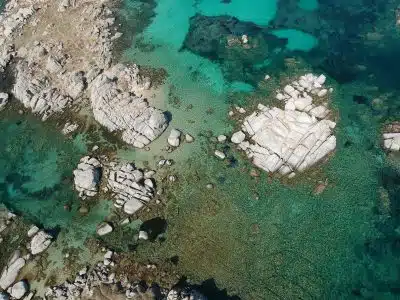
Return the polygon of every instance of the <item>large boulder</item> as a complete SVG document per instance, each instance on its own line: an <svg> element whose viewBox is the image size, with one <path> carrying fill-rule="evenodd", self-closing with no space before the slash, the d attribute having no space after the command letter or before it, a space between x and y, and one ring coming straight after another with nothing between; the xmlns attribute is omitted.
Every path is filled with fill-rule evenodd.
<svg viewBox="0 0 400 300"><path fill-rule="evenodd" d="M143 148L159 136L166 129L168 122L165 114L161 111L149 105L147 101L142 97L138 95L139 76L135 66L131 66L130 68L117 65L107 72L96 77L90 85L90 100L95 120L112 132L122 132L122 139L127 143L139 148ZM124 83L123 78L130 78Z"/></svg>
<svg viewBox="0 0 400 300"><path fill-rule="evenodd" d="M95 158L88 156L84 156L80 161L77 167L73 172L74 176L74 182L76 190L78 191L81 198L91 197L96 195L98 191L98 187L100 182L101 176L101 163Z"/></svg>
<svg viewBox="0 0 400 300"><path fill-rule="evenodd" d="M299 171L303 171L319 162L336 148L336 139L333 134L333 130L336 124L328 118L330 112L326 104L327 90L322 87L326 77L322 75L317 77L312 74L308 74L284 87L283 91L278 91L276 98L283 102L284 109L276 107L269 108L261 104L258 105L258 109L245 119L242 125L242 131L247 133L250 138L239 143L239 147L246 152L247 156L252 159L253 163L260 168L268 172L278 172L283 175L289 174ZM236 142L242 139L243 135L235 133L232 140ZM313 98L320 98L318 102L324 102L318 106L313 104Z"/></svg>
<svg viewBox="0 0 400 300"><path fill-rule="evenodd" d="M43 231L39 231L37 234L35 234L30 243L30 250L33 255L39 254L40 253L47 249L50 245L52 241L53 237L49 234Z"/></svg>
<svg viewBox="0 0 400 300"><path fill-rule="evenodd" d="M180 143L181 132L180 131L176 129L172 129L168 138L168 144L174 147L178 147Z"/></svg>
<svg viewBox="0 0 400 300"><path fill-rule="evenodd" d="M97 229L97 233L100 237L101 236L111 233L113 230L113 228L110 223L104 222L100 224Z"/></svg>
<svg viewBox="0 0 400 300"><path fill-rule="evenodd" d="M14 253L7 264L4 268L1 274L0 279L0 287L5 290L11 285L13 284L17 277L20 271L25 265L25 259L20 257L21 255L20 251L15 251Z"/></svg>

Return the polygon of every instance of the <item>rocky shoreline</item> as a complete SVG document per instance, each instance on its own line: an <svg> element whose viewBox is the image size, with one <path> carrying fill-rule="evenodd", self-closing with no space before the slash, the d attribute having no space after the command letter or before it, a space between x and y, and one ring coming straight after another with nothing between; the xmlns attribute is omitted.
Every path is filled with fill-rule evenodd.
<svg viewBox="0 0 400 300"><path fill-rule="evenodd" d="M111 7L112 1L57 1L8 1L2 16L2 26L0 32L0 47L2 47L0 63L3 70L9 64L15 72L15 82L12 89L13 98L22 103L26 109L40 116L44 121L54 116L67 112L89 109L95 120L109 131L120 134L123 141L138 148L143 148L160 135L169 124L165 113L149 105L141 93L151 87L150 78L140 76L139 66L133 65L126 66L113 63L112 54L113 42L121 36L117 29ZM79 128L72 120L64 126L63 132L69 133ZM2 96L1 107L5 106L8 97ZM73 27L68 24L69 20L74 20ZM63 15L68 14L68 21L63 19Z"/></svg>

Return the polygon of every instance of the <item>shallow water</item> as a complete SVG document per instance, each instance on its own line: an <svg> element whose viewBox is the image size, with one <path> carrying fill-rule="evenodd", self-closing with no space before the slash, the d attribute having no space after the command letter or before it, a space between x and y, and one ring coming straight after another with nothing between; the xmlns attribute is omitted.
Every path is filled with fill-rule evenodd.
<svg viewBox="0 0 400 300"><path fill-rule="evenodd" d="M224 149L233 164L221 162L212 155L215 145L199 133L209 129L215 135L226 133L229 127L225 121L231 103L252 103L254 97L267 104L269 85L248 88L241 82L232 83L225 79L219 62L205 59L190 52L180 50L188 29L188 20L195 12L210 16L228 15L260 25L266 25L274 18L276 7L274 2L252 3L251 8L246 1L234 0L228 3L203 1L178 5L173 1L159 1L150 25L137 35L132 35L132 46L125 51L124 60L166 69L168 76L164 88L167 95L171 84L181 103L179 107L164 97L161 105L157 97L150 101L171 112L173 117L171 128L176 127L195 135L196 144L185 144L170 155L162 151L168 132L151 146L151 152L123 152L124 157L144 158L152 163L161 155L176 160L178 183L166 197L169 203L165 214L169 224L166 241L162 244L144 246L137 250L139 257L162 262L172 256L179 256L179 269L197 282L214 278L220 288L227 288L229 294L239 296L243 299L340 299L363 298L396 299L399 276L397 264L399 260L397 222L397 197L393 191L384 197L389 189L383 183L385 170L393 170L387 164L386 154L380 150L379 131L382 122L388 118L388 109L398 100L394 97L384 98L382 107L360 104L354 101L353 95L366 94L368 98L379 94L372 92L368 94L369 82L357 81L337 85L334 78L329 79L335 90L333 102L340 116L337 129L338 147L333 158L325 165L287 183L262 175L258 180L248 176L251 168L233 149ZM287 38L287 56L294 57L300 55L308 60L307 52L319 48L319 37L290 27L277 29L274 34ZM270 73L294 77L302 67L290 69L268 62ZM299 1L298 6L305 11L317 11L317 1ZM327 190L315 197L312 192L318 181L329 181ZM391 171L392 181L398 182L398 171ZM240 94L231 94L234 85L239 86ZM216 186L213 190L206 190L205 186L211 182ZM216 112L210 116L205 112L208 106ZM269 4L269 14L260 15L265 9ZM143 51L141 43L152 45ZM193 109L188 111L183 108L192 103Z"/></svg>
<svg viewBox="0 0 400 300"><path fill-rule="evenodd" d="M123 32L130 43L121 60L164 69L168 75L158 94L148 96L151 104L171 113L172 119L169 129L151 145L151 151L120 149L117 156L155 167L160 156L174 159L176 163L170 172L176 174L179 181L168 185L165 211L159 216L168 220L164 242L141 244L136 250L136 258L146 263L150 261L162 264L178 256L177 269L197 283L213 278L219 288L245 299L398 299L400 287L400 220L399 216L400 175L398 158L389 158L380 148L380 128L385 121L399 117L399 91L380 86L374 76L359 74L351 80L345 80L332 71L328 83L334 87L333 105L339 114L337 130L338 147L330 161L292 180L281 180L262 174L258 179L249 176L252 166L235 150L216 143L210 136L229 133L235 125L226 118L232 104L270 103L269 93L276 88L280 79L297 75L312 65L320 72L327 66L316 62L326 50L326 33L293 26L273 28L271 32L288 39L283 54L302 62L291 68L281 62L282 56L274 56L261 67L262 71L272 75L271 81L253 85L240 81L229 81L224 75L224 64L181 49L189 28L189 19L197 13L207 16L229 15L269 30L267 26L277 15L277 3L273 1L217 1L155 1L125 0L120 11L121 15L130 18L124 21L134 23L138 32ZM45 227L60 228L60 242L75 247L82 247L84 241L95 233L95 224L103 220L111 203L103 200L84 219L75 212L79 203L72 187L72 171L81 156L86 153L82 137L68 140L33 117L3 111L1 115L0 200ZM178 128L194 136L195 143L185 143L170 155L163 150L170 128ZM328 1L300 1L295 4L307 13L317 13L321 5L329 5ZM58 247L50 252L53 269L61 268L62 254ZM320 195L313 195L314 186L327 179L329 187ZM229 156L227 162L220 161L212 155L215 148L222 150ZM132 11L145 9L147 14L137 15ZM70 213L63 208L67 203L73 208ZM333 42L329 55L338 50ZM213 183L214 189L206 190L207 183Z"/></svg>

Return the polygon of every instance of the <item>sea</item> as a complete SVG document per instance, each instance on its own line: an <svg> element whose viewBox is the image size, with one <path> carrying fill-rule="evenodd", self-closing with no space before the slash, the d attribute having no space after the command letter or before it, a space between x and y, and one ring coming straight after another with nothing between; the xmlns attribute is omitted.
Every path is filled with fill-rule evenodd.
<svg viewBox="0 0 400 300"><path fill-rule="evenodd" d="M173 184L163 180L163 208L139 217L139 223L153 217L163 218L168 224L162 240L135 245L135 260L163 265L175 257L176 269L192 283L199 285L210 299L400 299L400 156L382 150L381 131L386 124L400 118L400 26L396 24L397 1L369 0L350 1L338 0L123 0L115 9L123 36L116 46L116 59L124 63L136 63L152 78L155 92L148 95L148 102L172 116L167 131L150 145L150 151L135 149L108 141L115 149L113 156L155 169L160 158L172 159L174 164L169 172L178 178ZM87 215L78 214L78 209L82 204L73 188L72 172L78 162L100 138L86 132L65 138L51 121L41 122L36 116L10 108L0 113L0 202L30 221L58 232L62 242L56 244L83 249L86 239L95 237L96 224L109 217L112 204L111 199L98 199L96 203L89 203L90 210ZM228 135L239 125L227 116L235 105L250 109L258 103L273 104L274 92L282 83L306 73L326 74L327 85L333 87L331 104L337 115L337 149L328 161L290 180L270 175L255 169L240 152L231 145L216 143L216 135ZM194 143L185 143L171 153L165 151L167 136L173 127L195 137ZM240 38L244 33L258 45L249 51L221 46L228 35ZM121 236L110 238L110 247L120 251L131 251L132 244ZM50 250L54 266L58 265L62 250ZM228 159L221 161L213 155L215 148L223 151ZM320 183L328 183L321 194L313 192ZM138 226L131 226L132 232L138 231Z"/></svg>

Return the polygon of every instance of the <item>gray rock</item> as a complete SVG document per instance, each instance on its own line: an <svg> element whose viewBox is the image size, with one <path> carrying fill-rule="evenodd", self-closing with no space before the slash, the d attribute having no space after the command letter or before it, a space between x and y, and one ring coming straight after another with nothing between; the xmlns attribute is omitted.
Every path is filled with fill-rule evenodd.
<svg viewBox="0 0 400 300"><path fill-rule="evenodd" d="M236 143L234 144L239 144L245 140L245 135L242 131L238 131L233 134L231 138L231 142Z"/></svg>
<svg viewBox="0 0 400 300"><path fill-rule="evenodd" d="M174 147L178 147L180 143L181 132L180 131L176 129L172 129L168 138L168 144Z"/></svg>
<svg viewBox="0 0 400 300"><path fill-rule="evenodd" d="M11 291L11 296L17 299L21 299L23 296L29 292L29 287L26 281L19 281L12 286Z"/></svg>
<svg viewBox="0 0 400 300"><path fill-rule="evenodd" d="M9 96L7 93L0 93L0 111L4 109L8 102Z"/></svg>
<svg viewBox="0 0 400 300"><path fill-rule="evenodd" d="M35 225L31 226L27 233L28 237L32 237L33 236L37 233L38 233L40 229L36 226Z"/></svg>
<svg viewBox="0 0 400 300"><path fill-rule="evenodd" d="M114 194L115 201L119 206L123 207L124 212L131 215L140 209L154 197L154 185L151 178L146 178L143 183L144 174L133 165L135 164L128 163L124 164L110 164L110 167L108 179L108 184L111 190Z"/></svg>
<svg viewBox="0 0 400 300"><path fill-rule="evenodd" d="M113 227L108 223L104 222L105 223L100 224L97 229L97 234L101 236L111 233L113 231Z"/></svg>
<svg viewBox="0 0 400 300"><path fill-rule="evenodd" d="M40 253L47 249L50 245L52 241L53 237L43 231L39 231L32 239L30 243L30 250L33 256Z"/></svg>
<svg viewBox="0 0 400 300"><path fill-rule="evenodd" d="M20 257L20 252L16 251L11 258L8 263L4 268L0 277L0 287L5 290L12 284L13 284L17 277L20 271L25 265L25 259L24 259Z"/></svg>
<svg viewBox="0 0 400 300"><path fill-rule="evenodd" d="M76 190L79 192L79 196L83 198L95 196L97 194L100 181L101 177L101 164L98 160L94 158L89 156L84 156L80 161L76 170L73 171L74 177L74 182Z"/></svg>
<svg viewBox="0 0 400 300"><path fill-rule="evenodd" d="M122 139L127 143L139 148L143 148L160 135L167 127L167 120L165 115L159 110L150 106L145 99L136 95L133 91L139 89L136 82L138 75L136 69L132 70L127 67L121 67L121 64L113 67L108 73L99 75L90 85L90 97L93 113L96 120L102 125L112 132L118 131L122 132ZM122 88L119 87L123 74L125 78L132 78L126 83L131 86L131 90L121 92Z"/></svg>

